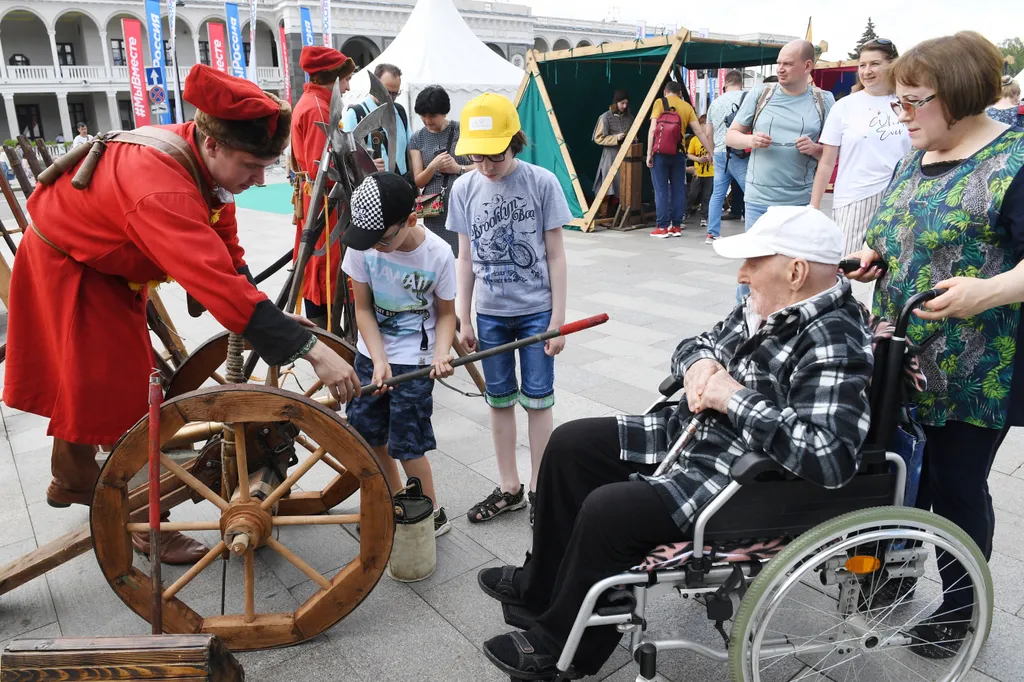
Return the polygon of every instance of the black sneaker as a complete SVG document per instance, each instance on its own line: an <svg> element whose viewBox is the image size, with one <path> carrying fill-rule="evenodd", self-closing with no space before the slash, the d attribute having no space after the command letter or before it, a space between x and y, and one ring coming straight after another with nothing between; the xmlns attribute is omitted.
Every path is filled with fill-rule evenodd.
<svg viewBox="0 0 1024 682"><path fill-rule="evenodd" d="M451 530L452 526L446 514L445 509L442 507L435 510L433 514L435 537L439 537L445 534Z"/></svg>

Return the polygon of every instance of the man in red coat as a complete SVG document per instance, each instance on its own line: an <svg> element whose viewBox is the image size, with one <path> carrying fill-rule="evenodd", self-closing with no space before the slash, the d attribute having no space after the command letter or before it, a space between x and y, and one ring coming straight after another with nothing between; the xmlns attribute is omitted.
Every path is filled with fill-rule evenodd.
<svg viewBox="0 0 1024 682"><path fill-rule="evenodd" d="M303 217L311 211L320 211L320 206L312 206L309 194L316 177L317 165L323 152L327 136L317 123L328 124L333 85L338 82L342 93L349 91L349 81L355 70L354 62L338 50L320 46L305 46L300 53L300 66L309 76L309 81L304 86L304 92L295 107L291 125L291 149L303 187ZM302 292L305 316L322 328L327 328L327 279L333 287L341 260L340 245L335 241L330 252L330 273L327 267L327 255L310 257L305 269ZM327 235L337 219L337 214L332 212L323 235L316 245L317 250L323 249ZM303 225L300 221L296 226L295 255L298 251Z"/></svg>
<svg viewBox="0 0 1024 682"><path fill-rule="evenodd" d="M307 320L283 313L253 285L238 239L233 195L264 181L264 169L275 162L289 139L290 106L248 82L197 64L186 79L183 98L198 108L194 123L165 126L185 163L151 146L109 142L86 189L78 190L70 184L77 166L48 186L40 185L26 204L33 221L22 242L11 280L4 400L8 406L50 418L48 433L53 436L52 481L46 492L50 505L90 504L99 471L95 459L98 444L112 444L147 412L148 377L154 364L145 311L147 282L176 280L226 328L241 335L270 364L284 364L304 356L327 386L344 401L359 391L354 369L309 333ZM176 532L161 541L165 563L192 563L205 553L202 545ZM135 548L148 553L148 536L133 536Z"/></svg>

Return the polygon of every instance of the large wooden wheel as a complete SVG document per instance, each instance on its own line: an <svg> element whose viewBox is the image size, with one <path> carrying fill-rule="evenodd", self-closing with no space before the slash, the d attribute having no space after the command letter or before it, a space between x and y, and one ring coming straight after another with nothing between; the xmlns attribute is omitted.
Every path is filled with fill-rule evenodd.
<svg viewBox="0 0 1024 682"><path fill-rule="evenodd" d="M179 493L194 491L206 499L204 520L161 523L161 530L214 531L221 540L194 566L163 587L163 630L173 634L216 633L232 650L249 650L294 644L316 636L343 618L369 594L384 570L390 554L394 531L394 515L390 491L367 445L334 411L304 396L258 385L228 385L202 389L167 400L161 410L160 439L163 446L188 424L219 423L234 430L237 464L235 495L216 493L164 453L160 459L165 470L163 510L187 498ZM128 491L128 483L148 463L148 419L141 420L117 444L101 472L90 512L95 552L105 578L118 596L143 619L150 620L153 598L151 577L134 564L130 533L149 531L143 509ZM247 425L289 422L301 431L298 441L311 450L264 499L250 494L250 442ZM360 524L357 554L330 580L276 538L274 532L296 526L312 526L326 534L341 524ZM257 593L256 558L258 549L277 553L309 578L316 591L293 612L256 612L263 595ZM286 497L311 467L321 460L338 473L332 484L348 480L359 490L359 514L309 515L304 504L289 505ZM189 590L188 585L228 551L243 565L241 586L227 584L227 591L242 589L241 614L201 614L186 601L202 602L202 590Z"/></svg>

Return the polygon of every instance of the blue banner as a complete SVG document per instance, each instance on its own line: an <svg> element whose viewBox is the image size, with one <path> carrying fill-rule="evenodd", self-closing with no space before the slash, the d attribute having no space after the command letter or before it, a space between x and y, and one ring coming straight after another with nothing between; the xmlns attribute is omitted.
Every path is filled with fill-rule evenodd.
<svg viewBox="0 0 1024 682"><path fill-rule="evenodd" d="M161 7L160 0L146 0L147 24L147 29L151 53L152 67L146 69L146 87L154 125L164 125L172 123L167 99L164 46L160 11Z"/></svg>
<svg viewBox="0 0 1024 682"><path fill-rule="evenodd" d="M244 80L247 76L246 62L241 32L241 27L237 4L228 2L226 6L227 32L229 73Z"/></svg>
<svg viewBox="0 0 1024 682"><path fill-rule="evenodd" d="M300 7L302 46L310 46L314 44L314 32L309 7ZM309 75L305 73L305 81L309 82Z"/></svg>

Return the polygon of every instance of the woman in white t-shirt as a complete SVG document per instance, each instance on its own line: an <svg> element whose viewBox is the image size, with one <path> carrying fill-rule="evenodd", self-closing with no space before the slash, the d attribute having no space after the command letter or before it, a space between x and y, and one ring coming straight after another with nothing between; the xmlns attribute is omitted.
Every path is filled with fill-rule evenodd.
<svg viewBox="0 0 1024 682"><path fill-rule="evenodd" d="M810 204L818 209L838 158L839 168L833 191L833 218L843 230L846 243L844 254L862 249L867 229L879 206L882 195L890 180L895 167L912 147L905 126L892 111L890 103L893 95L886 78L890 63L899 56L895 45L887 39L875 39L860 47L858 76L863 89L837 101L830 112L820 137L824 150L818 165Z"/></svg>

